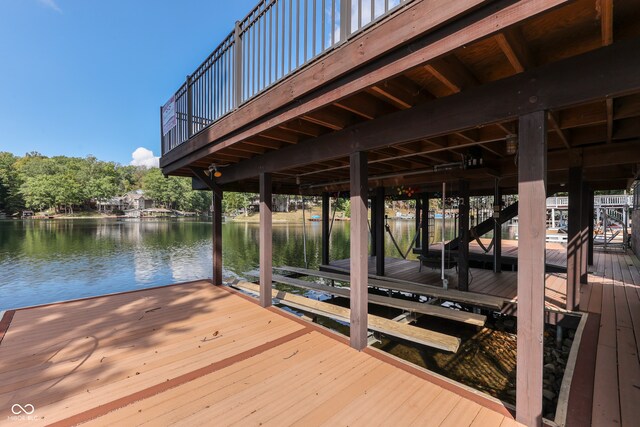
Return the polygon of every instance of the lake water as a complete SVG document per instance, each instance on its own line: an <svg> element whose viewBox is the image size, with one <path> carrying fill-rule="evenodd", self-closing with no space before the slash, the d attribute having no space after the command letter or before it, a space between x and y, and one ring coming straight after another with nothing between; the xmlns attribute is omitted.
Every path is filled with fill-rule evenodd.
<svg viewBox="0 0 640 427"><path fill-rule="evenodd" d="M131 221L79 219L75 220L54 220L0 221L0 310L27 306L137 289L211 277L211 222L187 220L153 220ZM253 279L257 276L259 248L258 243L258 224L233 222L223 224L223 276ZM273 223L273 265L305 266L302 223ZM330 255L333 260L349 257L349 222L335 222L330 239ZM317 268L321 258L321 222L308 222L306 227L307 241L307 261L310 268ZM415 234L414 221L389 221L391 229L400 247L406 251ZM386 239L386 255L400 257L387 234ZM452 238L454 226L447 226L446 238ZM435 239L440 240L440 231L437 225Z"/></svg>

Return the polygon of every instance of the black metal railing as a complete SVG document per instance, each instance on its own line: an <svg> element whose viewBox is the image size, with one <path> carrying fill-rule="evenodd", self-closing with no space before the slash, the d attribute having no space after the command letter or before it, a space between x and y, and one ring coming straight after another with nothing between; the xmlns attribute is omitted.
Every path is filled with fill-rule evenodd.
<svg viewBox="0 0 640 427"><path fill-rule="evenodd" d="M164 124L161 111L161 139L162 155L167 153L210 125L303 66L385 16L391 11L413 0L263 0L241 21L237 22L234 29L194 72L189 76L172 97L175 116Z"/></svg>

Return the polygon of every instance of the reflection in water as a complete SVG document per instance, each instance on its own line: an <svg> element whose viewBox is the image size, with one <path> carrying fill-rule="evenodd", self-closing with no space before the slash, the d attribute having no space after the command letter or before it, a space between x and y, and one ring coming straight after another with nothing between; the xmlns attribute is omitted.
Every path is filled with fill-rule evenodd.
<svg viewBox="0 0 640 427"><path fill-rule="evenodd" d="M62 220L46 221L30 220L26 221L0 221L0 310L142 288L211 277L211 223L202 221L173 221L155 220L133 221L99 220ZM259 249L258 242L258 224L240 223L225 223L223 227L223 277L251 277L257 274ZM301 223L273 223L273 265L305 266ZM349 222L335 222L331 235L330 254L332 260L349 257ZM310 268L317 268L321 259L321 222L308 222L307 227L307 260ZM390 221L390 227L401 249L405 252L414 236L415 228L413 221ZM386 255L395 257L399 256L388 235L386 239ZM453 236L453 223L447 227L447 239ZM440 229L437 223L435 241L440 239Z"/></svg>

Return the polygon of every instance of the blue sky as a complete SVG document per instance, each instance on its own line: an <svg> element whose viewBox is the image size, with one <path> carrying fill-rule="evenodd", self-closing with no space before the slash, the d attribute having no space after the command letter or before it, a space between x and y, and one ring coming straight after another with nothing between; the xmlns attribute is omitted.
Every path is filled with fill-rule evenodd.
<svg viewBox="0 0 640 427"><path fill-rule="evenodd" d="M129 164L133 150L143 146L159 155L159 108L191 73L232 29L235 21L245 16L258 0L0 0L0 150L22 155L29 151L38 151L46 155L85 156L91 154L101 159Z"/></svg>

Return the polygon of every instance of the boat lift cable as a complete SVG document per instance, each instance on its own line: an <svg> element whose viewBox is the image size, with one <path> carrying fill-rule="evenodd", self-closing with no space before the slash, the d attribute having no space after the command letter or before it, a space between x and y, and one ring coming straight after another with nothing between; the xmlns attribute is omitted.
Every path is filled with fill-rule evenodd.
<svg viewBox="0 0 640 427"><path fill-rule="evenodd" d="M413 248L418 238L420 232L420 228L417 229L415 234L406 252L403 252L399 246L392 232L388 223L388 218L389 217L385 216L385 228L389 235L396 249L400 255L403 259L407 259L407 257Z"/></svg>
<svg viewBox="0 0 640 427"><path fill-rule="evenodd" d="M333 227L337 210L337 206L338 200L340 197L340 192L338 192L334 202L334 207L331 221L329 229L329 235L330 237Z"/></svg>

